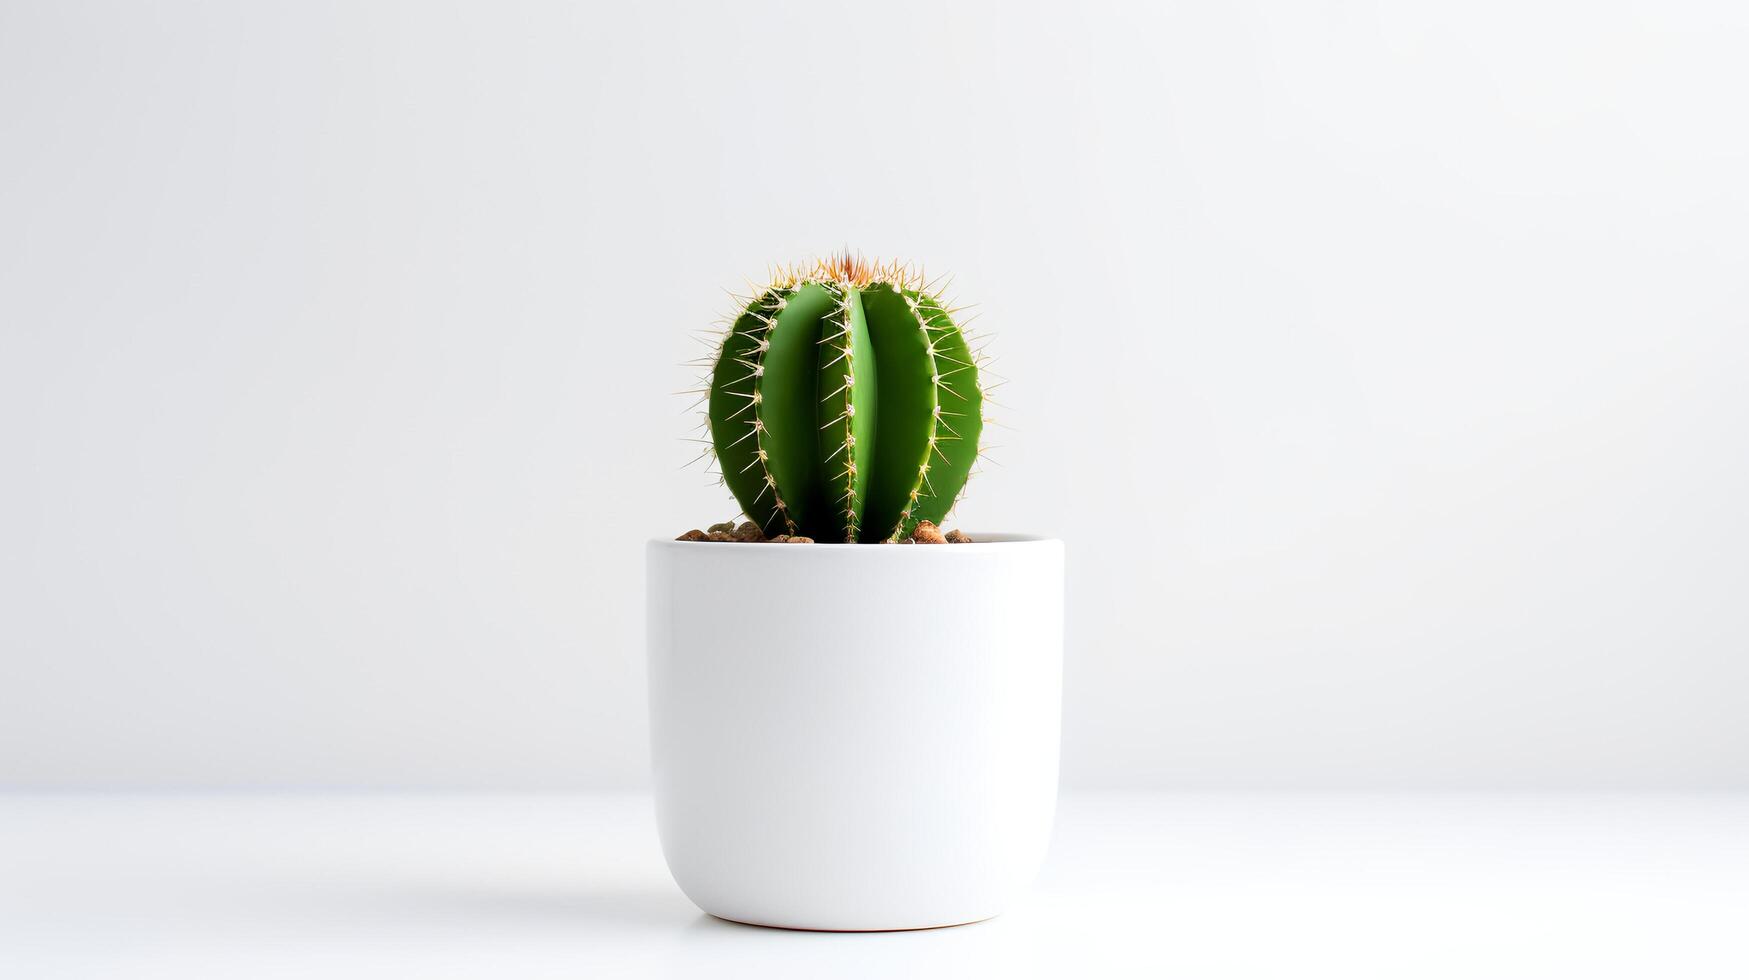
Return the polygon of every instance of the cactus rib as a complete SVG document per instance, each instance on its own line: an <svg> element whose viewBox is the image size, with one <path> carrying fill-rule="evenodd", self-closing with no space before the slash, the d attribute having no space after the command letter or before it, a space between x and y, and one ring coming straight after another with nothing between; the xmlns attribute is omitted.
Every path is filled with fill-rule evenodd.
<svg viewBox="0 0 1749 980"><path fill-rule="evenodd" d="M939 431L930 442L930 454L920 469L920 491L908 521L910 528L923 519L940 524L958 500L977 457L982 428L982 392L978 384L977 366L966 337L939 300L921 292L914 297L919 318L925 327L935 368L933 380L937 395L936 420Z"/></svg>
<svg viewBox="0 0 1749 980"><path fill-rule="evenodd" d="M770 288L751 301L726 333L713 369L708 413L715 451L723 479L740 503L747 518L769 529L781 515L792 531L794 527L783 514L782 499L767 465L769 454L764 444L760 384L774 311L781 307L786 291Z"/></svg>
<svg viewBox="0 0 1749 980"><path fill-rule="evenodd" d="M874 353L880 365L878 384L882 429L874 460L875 469L866 510L866 526L885 530L885 540L895 540L906 527L919 482L919 468L926 460L937 428L933 357L921 319L910 309L905 296L886 283L876 284L864 291L862 301L869 323Z"/></svg>

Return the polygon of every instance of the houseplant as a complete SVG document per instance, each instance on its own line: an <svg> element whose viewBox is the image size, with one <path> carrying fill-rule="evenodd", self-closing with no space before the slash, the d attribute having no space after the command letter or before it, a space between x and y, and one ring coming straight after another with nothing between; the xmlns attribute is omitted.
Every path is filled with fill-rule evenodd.
<svg viewBox="0 0 1749 980"><path fill-rule="evenodd" d="M782 272L736 313L708 367L709 430L716 461L748 520L736 530L651 542L648 553L649 653L653 762L659 832L677 884L706 912L735 921L800 929L868 931L952 926L993 916L1036 874L1047 844L1056 796L1063 598L1061 542L1017 535L976 535L975 542L900 547L900 542L942 542L936 529L959 495L978 452L983 398L977 363L950 307L907 268L844 257Z"/></svg>

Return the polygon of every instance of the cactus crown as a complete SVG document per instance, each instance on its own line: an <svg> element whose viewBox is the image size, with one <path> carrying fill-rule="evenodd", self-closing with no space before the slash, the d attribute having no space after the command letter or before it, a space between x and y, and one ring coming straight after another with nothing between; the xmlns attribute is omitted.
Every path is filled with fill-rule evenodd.
<svg viewBox="0 0 1749 980"><path fill-rule="evenodd" d="M723 479L749 518L770 534L802 534L820 541L881 542L907 537L922 519L940 523L960 495L979 452L984 395L979 383L979 361L949 306L937 297L933 284L903 264L872 263L845 254L807 266L781 269L738 310L711 362L708 389L709 438Z"/></svg>

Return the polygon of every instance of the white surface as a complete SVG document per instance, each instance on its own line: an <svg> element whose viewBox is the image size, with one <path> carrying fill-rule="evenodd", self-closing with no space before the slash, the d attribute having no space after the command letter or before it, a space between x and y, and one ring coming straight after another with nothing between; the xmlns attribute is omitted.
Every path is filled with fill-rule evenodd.
<svg viewBox="0 0 1749 980"><path fill-rule="evenodd" d="M915 978L1123 976L1413 978L1742 977L1749 967L1742 926L1749 918L1749 796L1436 796L1255 795L1066 797L1050 862L1038 891L1007 916L958 929L886 934L811 934L737 926L703 916L680 896L661 865L648 799L631 796L124 796L0 797L0 976L172 978L585 977Z"/></svg>
<svg viewBox="0 0 1749 980"><path fill-rule="evenodd" d="M0 785L635 787L646 785L639 553L643 539L730 516L729 496L683 464L689 330L707 326L744 275L846 244L954 272L1007 377L998 462L972 482L964 524L1061 536L1071 549L1064 772L1068 786L1749 787L1749 453L1749 114L1749 5L1718 2L1348 2L867 4L250 2L5 0L0 18Z"/></svg>
<svg viewBox="0 0 1749 980"><path fill-rule="evenodd" d="M1038 871L1048 841L1058 788L1065 550L1058 540L995 541L979 533L980 543L941 546L777 545L651 541L648 547L650 692L655 803L666 862L688 897L711 914L743 923L832 930L904 929L965 924L999 914ZM781 607L777 628L758 614Z"/></svg>

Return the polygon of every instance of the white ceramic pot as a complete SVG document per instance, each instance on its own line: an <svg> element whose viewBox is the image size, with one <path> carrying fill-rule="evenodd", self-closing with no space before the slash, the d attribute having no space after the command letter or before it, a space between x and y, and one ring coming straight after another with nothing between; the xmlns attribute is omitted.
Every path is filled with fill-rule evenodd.
<svg viewBox="0 0 1749 980"><path fill-rule="evenodd" d="M1056 806L1061 690L1063 551L1061 541L979 535L979 543L955 545L795 545L653 541L648 548L649 674L656 806L661 841L671 873L691 901L712 915L741 922L798 929L864 931L930 928L994 917L1038 873Z"/></svg>

